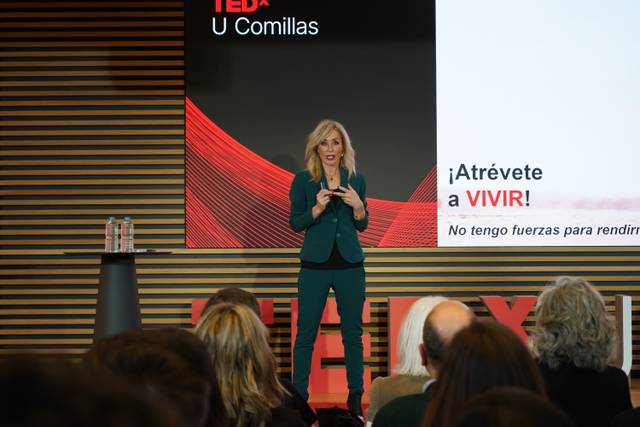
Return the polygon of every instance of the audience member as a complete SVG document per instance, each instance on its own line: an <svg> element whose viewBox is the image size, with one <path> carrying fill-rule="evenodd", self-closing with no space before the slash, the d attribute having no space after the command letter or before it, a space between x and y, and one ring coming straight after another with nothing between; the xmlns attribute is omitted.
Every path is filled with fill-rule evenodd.
<svg viewBox="0 0 640 427"><path fill-rule="evenodd" d="M78 365L72 365L58 361L41 361L28 357L23 356L3 361L0 365L0 425L6 427L187 427L172 407L151 400L116 378L88 372Z"/></svg>
<svg viewBox="0 0 640 427"><path fill-rule="evenodd" d="M414 302L408 312L399 330L397 345L397 352L399 359L394 375L386 377L379 376L374 379L369 389L369 404L365 414L367 420L373 420L378 410L387 403L398 397L406 395L420 393L429 376L423 363L419 348L422 342L423 328L426 318L432 309L439 303L445 301L445 298L438 296L422 297Z"/></svg>
<svg viewBox="0 0 640 427"><path fill-rule="evenodd" d="M179 356L186 365L191 369L192 373L199 377L207 382L209 389L208 415L204 426L226 427L229 423L223 399L218 386L217 378L208 350L196 335L183 329L173 328L161 328L146 331L142 334L145 341L163 348Z"/></svg>
<svg viewBox="0 0 640 427"><path fill-rule="evenodd" d="M463 406L456 427L572 427L573 423L569 417L541 396L528 390L511 387L501 387L483 393L468 400Z"/></svg>
<svg viewBox="0 0 640 427"><path fill-rule="evenodd" d="M220 303L242 304L250 308L260 317L261 313L260 306L254 294L239 288L224 288L219 290L209 298L203 309L203 313L210 307Z"/></svg>
<svg viewBox="0 0 640 427"><path fill-rule="evenodd" d="M178 355L160 346L147 341L146 337L149 332L141 331L130 331L96 341L85 354L83 360L85 366L93 372L113 375L129 381L142 394L162 405L175 406L189 427L204 426L209 417L210 388L209 381L194 373L193 369Z"/></svg>
<svg viewBox="0 0 640 427"><path fill-rule="evenodd" d="M203 310L204 314L209 308L221 303L241 304L249 307L261 319L261 310L257 299L254 294L239 288L223 288L209 298ZM299 412L304 422L309 426L313 424L317 418L316 414L307 402L289 380L279 378L280 382L287 392L283 397L283 406L295 410Z"/></svg>
<svg viewBox="0 0 640 427"><path fill-rule="evenodd" d="M572 417L577 427L598 426L608 426L615 415L632 407L627 376L622 370L607 365L613 348L614 332L613 326L607 315L604 301L598 291L584 279L572 277L559 277L555 282L544 289L539 298L536 307L536 329L532 342L533 351L538 360L550 400Z"/></svg>
<svg viewBox="0 0 640 427"><path fill-rule="evenodd" d="M448 427L454 425L461 407L470 398L495 388L510 386L524 388L544 397L544 385L539 370L527 348L518 336L507 327L493 320L482 320L474 323L457 333L445 351L444 359L438 375L438 380L434 386L433 395L428 404L424 425L428 427Z"/></svg>
<svg viewBox="0 0 640 427"><path fill-rule="evenodd" d="M207 346L216 370L220 389L225 398L225 405L233 427L273 426L305 426L299 413L282 405L285 390L278 379L275 359L268 344L268 331L255 313L244 305L221 303L211 307L204 312L196 327L196 334Z"/></svg>
<svg viewBox="0 0 640 427"><path fill-rule="evenodd" d="M445 301L436 305L431 311L424 322L422 338L422 344L418 345L421 356L422 362L431 378L423 385L421 393L411 394L397 398L382 407L373 420L373 427L401 426L405 427L419 426L424 416L424 412L433 390L432 386L439 374L445 347L459 331L474 321L475 317L472 311L462 303L455 301Z"/></svg>

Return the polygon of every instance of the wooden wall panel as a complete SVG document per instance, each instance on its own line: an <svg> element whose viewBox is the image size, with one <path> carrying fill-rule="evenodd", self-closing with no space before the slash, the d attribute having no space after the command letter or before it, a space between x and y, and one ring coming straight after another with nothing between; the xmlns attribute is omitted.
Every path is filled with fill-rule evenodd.
<svg viewBox="0 0 640 427"><path fill-rule="evenodd" d="M184 41L183 2L97 2L93 1L51 2L0 2L0 198L0 353L8 354L27 350L57 356L78 356L91 341L96 290L96 260L72 258L61 254L67 249L102 249L105 217L132 215L137 226L137 246L181 248L184 244ZM181 324L174 312L155 305L145 309L145 324Z"/></svg>
<svg viewBox="0 0 640 427"><path fill-rule="evenodd" d="M276 300L272 344L283 372L290 371L290 299L296 297L297 249L235 250L184 250L184 78L183 1L96 2L83 0L70 2L0 2L0 356L28 351L52 357L77 358L91 342L98 280L99 259L63 254L67 251L102 248L104 223L108 215L134 216L137 247L172 249L173 255L138 258L138 273L144 326L150 328L167 326L190 327L190 300L205 297L225 286L237 286ZM611 311L615 294L623 292L634 296L634 341L638 336L640 248L508 248L496 249L367 249L367 286L372 305L372 321L367 327L372 334L372 355L369 361L375 375L386 373L387 347L387 296L438 294L450 296L469 304L481 316L488 315L477 296L483 294L513 295L537 293L547 281L559 274L582 275L593 281L604 294Z"/></svg>
<svg viewBox="0 0 640 427"><path fill-rule="evenodd" d="M110 215L133 215L139 228L138 243L144 245L179 247L184 243L184 96L183 2L132 2L27 2L0 3L0 117L1 181L2 185L0 245L5 249L80 248L101 248L104 218Z"/></svg>

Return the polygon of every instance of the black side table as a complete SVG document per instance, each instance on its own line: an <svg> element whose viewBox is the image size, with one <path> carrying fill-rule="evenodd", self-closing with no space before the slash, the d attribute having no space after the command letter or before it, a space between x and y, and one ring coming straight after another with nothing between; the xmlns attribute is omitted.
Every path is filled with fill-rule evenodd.
<svg viewBox="0 0 640 427"><path fill-rule="evenodd" d="M169 251L144 250L130 253L117 252L113 253L90 251L64 252L68 255L93 256L100 255L101 261L94 330L94 341L103 338L112 336L124 331L137 330L141 329L141 319L135 261L136 255L167 255L173 253Z"/></svg>
<svg viewBox="0 0 640 427"><path fill-rule="evenodd" d="M94 329L94 341L101 338L112 336L124 331L141 329L141 320L134 253L103 253L101 257L101 263L96 308L96 313Z"/></svg>

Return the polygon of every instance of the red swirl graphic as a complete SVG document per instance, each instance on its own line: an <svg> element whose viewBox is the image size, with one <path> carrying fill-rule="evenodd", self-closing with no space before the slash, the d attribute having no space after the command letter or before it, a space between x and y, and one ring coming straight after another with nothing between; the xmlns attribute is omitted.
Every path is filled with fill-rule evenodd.
<svg viewBox="0 0 640 427"><path fill-rule="evenodd" d="M290 229L289 222L289 204L288 193L294 174L275 165L248 149L217 126L187 98L186 109L186 247L191 248L244 248L301 247L303 235ZM372 198L367 199L370 218L368 229L359 236L365 247L435 247L437 243L437 213L436 170L435 166L425 177L407 202L390 201Z"/></svg>

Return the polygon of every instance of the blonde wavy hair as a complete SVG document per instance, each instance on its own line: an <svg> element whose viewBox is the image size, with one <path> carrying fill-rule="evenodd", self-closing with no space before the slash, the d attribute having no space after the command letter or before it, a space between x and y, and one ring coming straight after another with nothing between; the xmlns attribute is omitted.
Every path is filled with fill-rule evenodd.
<svg viewBox="0 0 640 427"><path fill-rule="evenodd" d="M341 134L343 145L343 156L340 161L340 167L347 170L349 178L356 173L355 160L355 152L352 146L350 138L343 125L338 122L333 120L325 119L320 122L312 132L308 135L308 139L305 151L305 156L306 166L311 175L313 181L319 182L323 173L321 160L316 149L320 143L327 138L328 134L333 130L337 130Z"/></svg>
<svg viewBox="0 0 640 427"><path fill-rule="evenodd" d="M395 373L400 375L424 376L428 375L426 368L424 367L419 347L423 340L423 329L426 318L433 308L441 302L446 301L446 298L439 296L429 296L420 298L412 304L400 328L397 342L398 362L395 368Z"/></svg>
<svg viewBox="0 0 640 427"><path fill-rule="evenodd" d="M532 349L537 358L552 369L568 363L577 367L601 371L606 368L610 359L614 343L614 330L612 322L607 315L604 301L600 293L588 282L581 278L564 276L558 278L544 289L540 295L536 307L536 330L533 336Z"/></svg>
<svg viewBox="0 0 640 427"><path fill-rule="evenodd" d="M276 362L269 346L267 329L255 313L248 307L226 303L220 303L209 308L203 314L195 329L196 334L204 343L208 349L217 373L220 391L225 400L225 404L232 426L243 427L263 427L271 417L271 409L281 405L285 390L278 380L276 370Z"/></svg>

